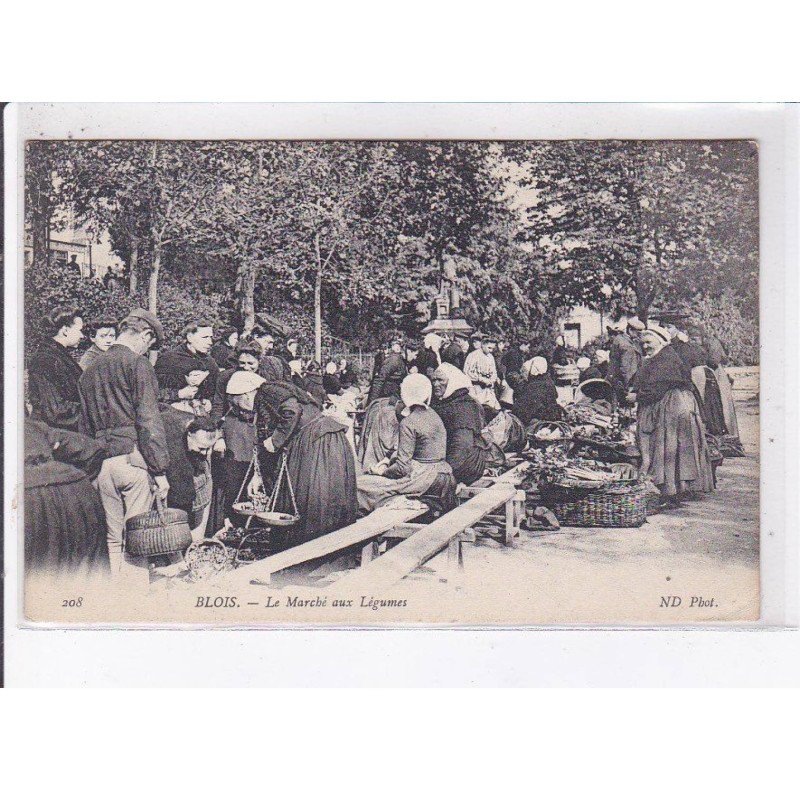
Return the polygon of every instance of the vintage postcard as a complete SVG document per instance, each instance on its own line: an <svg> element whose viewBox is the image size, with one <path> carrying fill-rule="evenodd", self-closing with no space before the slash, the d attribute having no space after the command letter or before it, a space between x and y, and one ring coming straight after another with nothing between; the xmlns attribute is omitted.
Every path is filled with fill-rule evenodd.
<svg viewBox="0 0 800 800"><path fill-rule="evenodd" d="M22 625L393 626L696 625L761 620L761 446L762 370L760 196L763 149L756 130L729 136L583 136L507 133L414 137L382 125L359 136L269 133L158 128L155 108L149 129L109 105L59 120L59 109L15 107L17 230L6 278L21 299L13 374L18 478L12 520Z"/></svg>

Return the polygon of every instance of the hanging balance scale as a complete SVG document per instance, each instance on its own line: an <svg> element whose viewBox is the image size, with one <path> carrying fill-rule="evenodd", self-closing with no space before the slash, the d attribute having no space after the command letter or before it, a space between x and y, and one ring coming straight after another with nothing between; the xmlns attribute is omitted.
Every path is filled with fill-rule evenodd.
<svg viewBox="0 0 800 800"><path fill-rule="evenodd" d="M286 454L282 453L280 467L271 493L267 498L258 458L257 448L254 448L253 457L233 506L233 510L240 514L249 517L247 527L254 518L272 527L289 527L300 521L291 479L288 471ZM284 481L287 487L292 509L291 513L277 511L278 498ZM252 480L257 480L257 489L251 493L251 500L242 501L242 495L246 488L252 481L247 481L252 471Z"/></svg>

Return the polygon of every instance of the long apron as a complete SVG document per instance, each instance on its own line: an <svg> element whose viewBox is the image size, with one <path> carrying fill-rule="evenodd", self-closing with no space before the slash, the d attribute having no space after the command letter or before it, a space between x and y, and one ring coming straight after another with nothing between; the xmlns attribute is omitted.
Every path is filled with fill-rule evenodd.
<svg viewBox="0 0 800 800"><path fill-rule="evenodd" d="M359 510L365 513L369 513L385 503L392 498L399 495L420 495L429 490L440 474L452 474L452 470L447 461L423 462L412 460L410 475L395 479L377 475L359 475L357 481L357 490Z"/></svg>
<svg viewBox="0 0 800 800"><path fill-rule="evenodd" d="M698 404L692 391L676 388L668 391L660 401L652 405L640 406L638 415L637 434L638 445L642 455L641 472L652 480L664 496L673 496L687 492L711 492L714 484L704 426Z"/></svg>

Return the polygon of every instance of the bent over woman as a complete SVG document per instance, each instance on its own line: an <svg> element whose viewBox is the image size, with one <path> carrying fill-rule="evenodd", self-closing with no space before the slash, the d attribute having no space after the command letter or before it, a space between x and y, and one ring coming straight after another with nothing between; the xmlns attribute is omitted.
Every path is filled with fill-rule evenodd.
<svg viewBox="0 0 800 800"><path fill-rule="evenodd" d="M353 451L347 439L345 426L331 417L323 415L321 408L308 393L288 381L268 380L257 389L255 405L257 438L263 475L276 475L281 456L286 455L288 475L291 481L300 520L289 532L287 546L293 546L338 529L355 521L357 516L355 463ZM278 498L278 510L290 511L292 501L285 484Z"/></svg>

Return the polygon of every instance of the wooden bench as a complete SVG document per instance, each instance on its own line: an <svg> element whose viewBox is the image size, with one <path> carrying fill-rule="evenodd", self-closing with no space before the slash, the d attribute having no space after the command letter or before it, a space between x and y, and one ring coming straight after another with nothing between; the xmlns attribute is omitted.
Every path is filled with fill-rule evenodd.
<svg viewBox="0 0 800 800"><path fill-rule="evenodd" d="M521 517L520 505L524 503L524 494L509 483L500 483L488 487L456 508L430 524L419 528L406 526L398 528L407 535L400 544L341 578L333 584L339 592L387 589L394 585L441 551L448 547L448 562L451 567L463 565L461 549L464 540L460 538L477 522L487 515L504 506L506 511L506 543L510 545L514 536L518 534ZM387 530L386 535L391 537L391 530Z"/></svg>
<svg viewBox="0 0 800 800"><path fill-rule="evenodd" d="M271 575L284 569L335 553L374 538L385 532L410 521L426 513L426 509L401 509L379 508L352 524L338 530L237 569L231 574L230 579L236 582L248 582L252 584L269 585Z"/></svg>
<svg viewBox="0 0 800 800"><path fill-rule="evenodd" d="M245 582L256 585L269 585L273 574L285 569L327 556L356 545L364 543L361 554L362 568L383 554L386 544L378 539L404 539L427 526L412 524L411 521L425 514L427 510L379 508L351 525L237 569L229 577L229 581L237 583ZM525 475L518 465L499 476L481 478L469 487L459 496L468 499L499 485L516 486ZM509 546L518 533L524 510L524 494L515 493L513 497L505 503L505 526L502 541ZM463 565L462 543L475 541L474 531L461 531L450 545L451 559L459 565ZM503 502L484 512L484 516L497 510ZM462 505L439 519L443 519L463 507Z"/></svg>

